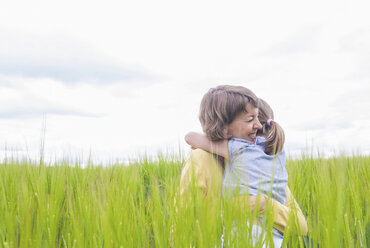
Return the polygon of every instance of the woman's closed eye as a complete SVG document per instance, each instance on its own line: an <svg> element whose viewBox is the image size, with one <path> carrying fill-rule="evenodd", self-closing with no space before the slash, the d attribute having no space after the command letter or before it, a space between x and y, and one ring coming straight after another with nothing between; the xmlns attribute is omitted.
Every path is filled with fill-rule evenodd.
<svg viewBox="0 0 370 248"><path fill-rule="evenodd" d="M254 121L256 117L257 118L259 117L257 116L255 117L251 117L245 121L248 122L249 122L249 123Z"/></svg>

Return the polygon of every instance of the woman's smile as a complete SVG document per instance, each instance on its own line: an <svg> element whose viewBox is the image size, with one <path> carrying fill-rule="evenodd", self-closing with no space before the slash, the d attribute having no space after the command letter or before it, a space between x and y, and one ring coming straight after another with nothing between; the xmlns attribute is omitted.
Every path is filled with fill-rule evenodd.
<svg viewBox="0 0 370 248"><path fill-rule="evenodd" d="M257 130L262 128L262 126L258 119L258 109L251 104L247 104L245 111L241 113L227 126L227 130L229 135L234 138L238 138L248 140L251 144L255 143L256 138L257 134Z"/></svg>

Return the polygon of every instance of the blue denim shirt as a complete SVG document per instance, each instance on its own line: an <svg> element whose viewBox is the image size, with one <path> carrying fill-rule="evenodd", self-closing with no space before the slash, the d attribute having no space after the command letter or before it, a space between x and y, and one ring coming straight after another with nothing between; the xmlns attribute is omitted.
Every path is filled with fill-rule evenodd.
<svg viewBox="0 0 370 248"><path fill-rule="evenodd" d="M285 205L286 199L286 195L285 188L288 183L288 175L285 166L285 153L284 149L279 155L268 155L264 152L265 146L265 138L257 136L255 144L252 144L247 140L235 138L229 140L228 144L229 152L231 156L231 160L226 164L222 188L224 196L232 196L236 194L240 195L245 194L256 195L260 193L271 197L276 200Z"/></svg>

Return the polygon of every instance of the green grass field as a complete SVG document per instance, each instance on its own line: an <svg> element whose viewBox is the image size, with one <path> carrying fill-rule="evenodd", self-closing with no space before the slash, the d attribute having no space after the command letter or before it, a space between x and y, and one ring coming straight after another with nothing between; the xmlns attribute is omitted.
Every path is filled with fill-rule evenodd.
<svg viewBox="0 0 370 248"><path fill-rule="evenodd" d="M232 206L221 199L205 199L195 191L185 200L186 204L179 199L179 182L182 165L184 161L180 158L166 158L162 156L156 161L143 159L129 166L121 166L117 165L106 167L91 165L84 169L77 165L62 163L44 166L34 162L9 160L3 161L0 166L0 247L220 247L220 234L225 233L226 246L245 247L251 242L248 235L250 231L244 221L234 222L236 217L240 219L254 217L249 211L234 206L234 211L229 211ZM370 247L370 157L339 157L328 159L313 158L303 156L299 159L287 161L290 188L307 219L310 238L321 247ZM290 243L292 247L299 247L302 243L302 238L294 234L293 228L288 228L284 237L284 243ZM271 228L271 219L266 211L266 226ZM239 232L235 234L235 224Z"/></svg>

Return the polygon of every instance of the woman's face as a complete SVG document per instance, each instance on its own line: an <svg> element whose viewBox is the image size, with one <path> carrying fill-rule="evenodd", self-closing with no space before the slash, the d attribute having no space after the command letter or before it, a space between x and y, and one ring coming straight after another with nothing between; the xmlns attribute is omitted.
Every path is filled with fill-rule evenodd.
<svg viewBox="0 0 370 248"><path fill-rule="evenodd" d="M246 112L243 112L238 115L237 116L227 127L227 133L233 138L238 138L247 140L252 144L254 144L256 139L257 131L258 130L262 128L262 126L258 119L258 108L254 107L253 105L248 103L246 107Z"/></svg>

